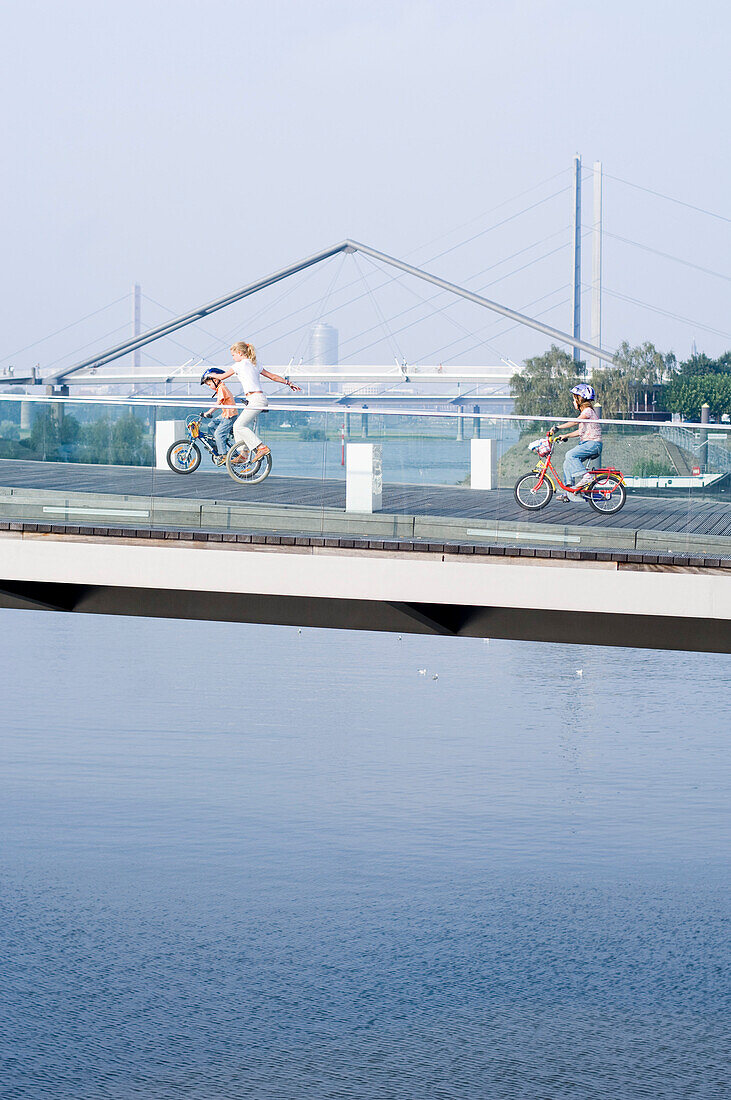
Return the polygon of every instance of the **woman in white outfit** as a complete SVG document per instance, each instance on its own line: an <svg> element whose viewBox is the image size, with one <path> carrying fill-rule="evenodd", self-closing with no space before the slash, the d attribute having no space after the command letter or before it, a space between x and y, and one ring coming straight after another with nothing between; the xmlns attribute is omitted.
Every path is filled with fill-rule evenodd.
<svg viewBox="0 0 731 1100"><path fill-rule="evenodd" d="M231 346L231 352L235 365L218 378L222 382L236 374L241 383L246 401L246 407L233 423L233 432L236 443L245 443L249 449L251 460L258 460L271 453L269 447L264 444L250 426L260 413L268 410L267 398L261 388L261 375L273 382L289 386L292 391L300 391L300 387L292 383L288 378L277 375L260 368L257 363L256 350L252 344L241 341Z"/></svg>

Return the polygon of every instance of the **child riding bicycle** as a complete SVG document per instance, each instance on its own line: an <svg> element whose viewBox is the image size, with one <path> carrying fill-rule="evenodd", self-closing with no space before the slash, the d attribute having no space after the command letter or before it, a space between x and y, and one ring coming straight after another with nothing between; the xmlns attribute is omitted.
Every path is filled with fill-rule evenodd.
<svg viewBox="0 0 731 1100"><path fill-rule="evenodd" d="M226 373L220 368L213 367L205 370L201 377L201 384L206 385L213 390L216 396L215 404L202 413L202 417L211 419L218 410L217 422L212 432L216 454L215 461L217 465L222 465L225 460L229 437L232 429L232 420L236 418L238 413L233 396L220 377Z"/></svg>
<svg viewBox="0 0 731 1100"><path fill-rule="evenodd" d="M555 429L557 433L572 428L577 429L557 438L564 442L573 437L579 437L580 443L567 452L564 462L564 480L567 486L580 489L592 483L592 476L588 471L584 462L600 458L602 451L602 430L594 404L596 396L594 388L586 383L580 383L571 389L574 406L579 415L576 420L572 420L560 425ZM567 502L570 498L565 494L558 498Z"/></svg>

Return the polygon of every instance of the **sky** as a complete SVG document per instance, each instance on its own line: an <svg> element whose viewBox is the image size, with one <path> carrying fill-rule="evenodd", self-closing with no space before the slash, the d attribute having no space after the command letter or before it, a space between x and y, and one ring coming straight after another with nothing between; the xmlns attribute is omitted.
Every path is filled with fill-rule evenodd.
<svg viewBox="0 0 731 1100"><path fill-rule="evenodd" d="M143 327L184 312L348 236L409 261L564 330L570 322L572 163L582 155L584 231L592 222L592 165L600 159L604 169L603 344L650 341L683 357L695 346L714 355L731 346L731 291L727 47L731 22L728 6L720 1L532 0L309 1L141 0L25 0L0 7L3 176L3 253L0 366L68 363L130 335L130 286L143 286ZM426 304L430 289L347 256L256 300L250 300L149 349L148 364L184 362L194 355L221 362L232 338L252 338L271 365L304 355L309 326L320 318L339 328L342 359L352 363L418 362L490 363L542 352L546 337L444 296ZM584 237L583 282L591 282L591 235ZM590 337L590 294L585 291L581 334Z"/></svg>

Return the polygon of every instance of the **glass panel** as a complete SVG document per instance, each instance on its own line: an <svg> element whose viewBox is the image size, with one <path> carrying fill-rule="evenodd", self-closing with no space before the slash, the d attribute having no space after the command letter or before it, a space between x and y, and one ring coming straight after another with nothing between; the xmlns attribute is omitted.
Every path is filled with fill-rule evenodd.
<svg viewBox="0 0 731 1100"><path fill-rule="evenodd" d="M601 480L586 492L565 494L565 454L579 441L554 442L549 456L531 447L559 420L479 414L470 406L450 412L393 412L363 407L338 408L308 399L262 414L254 428L272 451L261 476L231 478L226 466L214 463L214 421L199 419L206 400L181 398L152 401L0 395L0 516L5 520L125 527L386 538L401 538L555 548L635 550L717 556L731 553L731 426L724 424L701 425L602 420Z"/></svg>
<svg viewBox="0 0 731 1100"><path fill-rule="evenodd" d="M0 486L2 518L35 522L109 526L148 526L151 522L152 471L155 408L119 401L35 397L11 398L0 396Z"/></svg>
<svg viewBox="0 0 731 1100"><path fill-rule="evenodd" d="M338 487L335 504L340 516L344 507L344 472L340 466L340 439L324 413L315 410L293 411L275 409L263 413L246 427L271 450L261 465L248 462L248 450L235 449L231 463L232 475L226 462L219 462L234 446L233 423L227 435L225 420L200 416L211 403L203 398L157 404L157 460L154 475L154 519L157 526L253 533L303 534L318 535L323 532L323 508L334 479Z"/></svg>

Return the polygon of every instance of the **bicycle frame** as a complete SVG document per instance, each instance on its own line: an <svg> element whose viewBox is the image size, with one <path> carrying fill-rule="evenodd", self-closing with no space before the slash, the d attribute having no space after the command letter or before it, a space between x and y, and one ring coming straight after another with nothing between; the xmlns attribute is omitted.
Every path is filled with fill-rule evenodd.
<svg viewBox="0 0 731 1100"><path fill-rule="evenodd" d="M191 417L186 422L186 433L192 441L199 441L208 452L212 459L218 457L210 440L207 432L201 432L200 427L202 417ZM232 435L233 430L231 426L230 433Z"/></svg>
<svg viewBox="0 0 731 1100"><path fill-rule="evenodd" d="M568 493L580 495L593 489L593 482L582 488L565 485L551 462L551 457L553 452L554 440L549 437L550 450L547 456L540 458L534 468L535 472L540 472L541 476L535 486L535 490L539 489L547 477L555 491L561 490ZM587 472L593 475L610 475L617 478L624 485L624 476L619 470L612 468L603 468Z"/></svg>
<svg viewBox="0 0 731 1100"><path fill-rule="evenodd" d="M546 478L551 482L554 491L558 491L559 488L564 491L572 493L581 492L574 487L570 487L564 484L551 462L551 453L544 458L540 459L535 468L536 472L540 469L541 475L535 487L537 491L543 483Z"/></svg>

